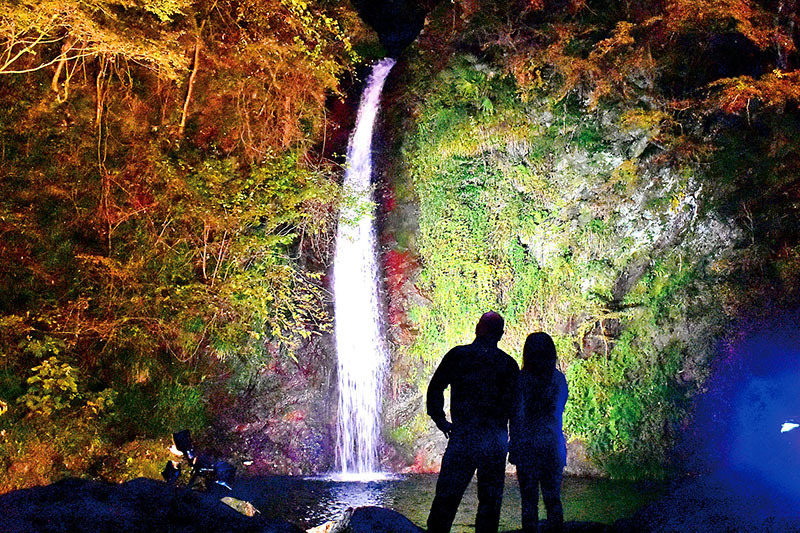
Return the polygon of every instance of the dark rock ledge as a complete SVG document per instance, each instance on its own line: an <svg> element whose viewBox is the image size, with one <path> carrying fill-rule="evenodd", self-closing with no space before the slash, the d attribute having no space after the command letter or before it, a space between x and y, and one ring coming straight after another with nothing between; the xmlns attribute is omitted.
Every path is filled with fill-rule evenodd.
<svg viewBox="0 0 800 533"><path fill-rule="evenodd" d="M0 533L58 533L107 532L112 533L147 532L194 533L204 532L269 533L305 533L299 527L289 522L265 518L256 512L252 517L242 513L253 509L249 503L233 500L226 504L219 500L225 493L211 494L169 486L163 482L145 478L136 479L119 485L94 481L71 478L46 486L19 490L0 495ZM381 507L360 507L347 510L341 518L308 530L314 533L424 533L422 529L398 512ZM607 525L584 522L568 522L565 529L566 533L590 533L611 531Z"/></svg>
<svg viewBox="0 0 800 533"><path fill-rule="evenodd" d="M263 517L249 503L226 498L227 504L219 500L227 493L206 493L173 487L156 480L141 478L118 485L79 479L67 479L51 485L15 491L0 496L0 533L162 532L304 533L302 529L292 523ZM771 491L739 478L709 476L676 482L667 494L630 517L611 524L588 522L566 522L564 533L600 533L753 531L800 532L800 502L776 497ZM308 533L424 533L422 529L398 512L380 507L361 507L347 510L341 518L311 529Z"/></svg>
<svg viewBox="0 0 800 533"><path fill-rule="evenodd" d="M424 533L423 529L414 524L402 514L389 509L378 507L360 507L353 509L348 509L339 520L327 523L312 529L307 533ZM604 524L589 522L567 522L564 529L564 533L608 533L613 531L610 526ZM542 531L547 532L546 527Z"/></svg>
<svg viewBox="0 0 800 533"><path fill-rule="evenodd" d="M159 531L175 533L215 532L260 533L303 533L302 529L291 523L264 518L259 515L247 516L220 501L220 496L170 486L163 482L145 478L136 479L119 485L71 478L46 486L14 491L0 496L0 530L4 533L61 533L102 532L117 533Z"/></svg>

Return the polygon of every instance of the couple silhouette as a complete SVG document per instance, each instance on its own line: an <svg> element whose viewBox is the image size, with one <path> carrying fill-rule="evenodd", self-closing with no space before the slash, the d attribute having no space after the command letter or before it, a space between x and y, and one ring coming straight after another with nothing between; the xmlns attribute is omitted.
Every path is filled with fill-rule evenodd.
<svg viewBox="0 0 800 533"><path fill-rule="evenodd" d="M549 531L563 530L563 511L560 500L560 489L566 458L566 445L562 430L562 417L568 394L565 377L556 367L556 350L551 337L542 331L528 335L523 350L523 366L521 372L514 359L496 346L504 331L504 320L497 312L487 312L477 322L475 339L471 344L455 347L446 354L433 375L427 391L427 413L448 439L427 524L428 533L449 532L465 490L477 470L478 506L475 525L476 533L497 533L505 479L506 456L516 466L521 494L523 533L538 532L538 499L540 486L547 513ZM450 386L450 422L444 413L444 390Z"/></svg>

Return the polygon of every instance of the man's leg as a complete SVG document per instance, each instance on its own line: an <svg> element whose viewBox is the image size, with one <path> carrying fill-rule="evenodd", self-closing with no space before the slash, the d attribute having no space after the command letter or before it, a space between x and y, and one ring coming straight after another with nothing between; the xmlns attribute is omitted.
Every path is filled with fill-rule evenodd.
<svg viewBox="0 0 800 533"><path fill-rule="evenodd" d="M478 495L479 502L476 519L476 533L497 533L498 529L505 477L506 453L486 456L480 459L477 469Z"/></svg>
<svg viewBox="0 0 800 533"><path fill-rule="evenodd" d="M561 485L563 474L563 469L559 467L543 473L541 480L543 499L547 513L548 531L559 532L563 530L563 509L560 498Z"/></svg>
<svg viewBox="0 0 800 533"><path fill-rule="evenodd" d="M538 530L538 512L539 482L534 465L526 464L517 464L517 470L521 499L521 514L523 533L536 533Z"/></svg>
<svg viewBox="0 0 800 533"><path fill-rule="evenodd" d="M449 445L443 457L441 469L437 480L436 493L427 522L428 533L449 533L463 495L475 471L476 467L472 458L465 454L457 452Z"/></svg>

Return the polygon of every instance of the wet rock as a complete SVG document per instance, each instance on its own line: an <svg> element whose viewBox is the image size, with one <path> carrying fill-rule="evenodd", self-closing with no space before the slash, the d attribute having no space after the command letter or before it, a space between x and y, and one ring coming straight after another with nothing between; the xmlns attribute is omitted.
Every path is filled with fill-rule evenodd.
<svg viewBox="0 0 800 533"><path fill-rule="evenodd" d="M223 497L220 501L240 513L251 518L260 512L249 502L230 497Z"/></svg>
<svg viewBox="0 0 800 533"><path fill-rule="evenodd" d="M424 533L423 529L412 523L408 518L397 512L386 508L371 506L360 507L348 509L342 518L332 526L329 533Z"/></svg>
<svg viewBox="0 0 800 533"><path fill-rule="evenodd" d="M219 496L170 486L165 483L150 479L140 478L119 485L71 478L51 485L13 491L0 496L0 531L10 533L35 531L41 533L74 533L107 531L117 533L149 531L193 532L282 533L299 533L303 531L293 524L278 520L270 520L259 516L247 517L218 500Z"/></svg>
<svg viewBox="0 0 800 533"><path fill-rule="evenodd" d="M306 533L330 533L335 526L337 521L329 521L320 525L307 530Z"/></svg>
<svg viewBox="0 0 800 533"><path fill-rule="evenodd" d="M219 455L231 458L245 475L305 475L329 470L333 462L336 411L335 350L330 335L312 338L297 349L297 360L276 357L252 376L249 387L239 395L236 404L219 410L215 419L212 440L221 443Z"/></svg>

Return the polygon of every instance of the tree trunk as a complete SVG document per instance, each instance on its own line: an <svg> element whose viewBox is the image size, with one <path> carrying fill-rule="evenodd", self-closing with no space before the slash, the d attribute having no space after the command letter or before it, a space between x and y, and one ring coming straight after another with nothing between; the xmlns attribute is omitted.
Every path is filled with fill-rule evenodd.
<svg viewBox="0 0 800 533"><path fill-rule="evenodd" d="M194 86L197 73L199 69L199 55L202 42L202 31L205 25L206 21L203 21L198 31L194 48L194 56L193 60L192 71L189 78L187 92L182 111L181 121L179 127L178 137L182 138L185 130L185 126Z"/></svg>
<svg viewBox="0 0 800 533"><path fill-rule="evenodd" d="M66 100L68 91L68 85L70 76L68 70L65 74L64 89L64 99L62 100L59 86L59 82L61 78L61 74L65 71L68 53L72 47L72 43L69 38L65 38L61 48L60 57L57 64L56 70L51 82L51 88L54 93L56 93L58 102L62 102Z"/></svg>

